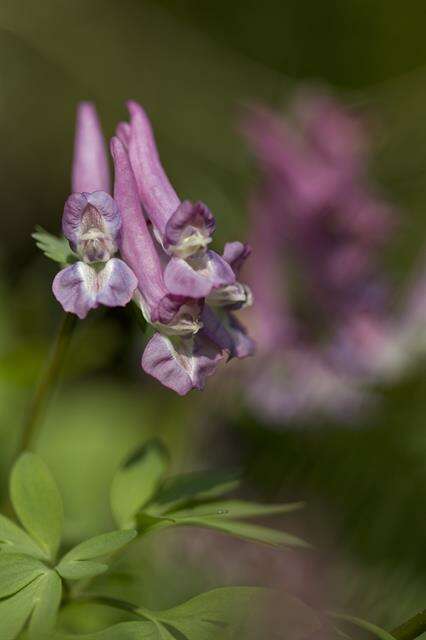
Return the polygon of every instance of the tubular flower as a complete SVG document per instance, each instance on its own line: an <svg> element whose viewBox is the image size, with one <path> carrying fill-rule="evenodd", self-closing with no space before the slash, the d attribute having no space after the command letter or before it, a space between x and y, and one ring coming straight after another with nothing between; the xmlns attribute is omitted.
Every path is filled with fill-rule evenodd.
<svg viewBox="0 0 426 640"><path fill-rule="evenodd" d="M129 156L136 180L139 195L143 208L153 225L156 238L170 257L164 272L164 281L169 291L175 295L205 298L215 289L233 284L235 280L235 275L228 263L214 251L208 249L215 227L215 220L209 209L201 202L180 201L161 164L150 123L142 107L131 100L128 104L130 115L130 124L121 123L116 131L128 148Z"/></svg>
<svg viewBox="0 0 426 640"><path fill-rule="evenodd" d="M224 346L204 330L202 320L204 300L200 298L178 295L170 291L166 284L160 259L142 211L134 175L126 148L118 138L113 138L111 148L115 169L115 180L114 195L122 215L122 226L120 244L121 255L132 268L137 277L138 285L136 299L146 320L158 330L146 345L141 364L144 370L166 386L183 395L193 388L202 389L207 376L211 375L224 354Z"/></svg>
<svg viewBox="0 0 426 640"><path fill-rule="evenodd" d="M128 102L131 122L118 125L117 133L128 152L143 209L153 226L154 235L168 257L164 272L164 284L173 296L198 298L205 301L202 319L204 327L202 335L207 336L220 349L225 349L230 356L242 358L253 354L254 344L232 312L252 304L252 296L249 288L237 281L238 270L250 253L249 247L239 242L227 243L223 257L207 248L215 228L215 220L208 208L201 202L180 201L161 165L151 126L143 108L134 102Z"/></svg>
<svg viewBox="0 0 426 640"><path fill-rule="evenodd" d="M106 191L110 189L109 183L108 164L103 136L94 106L89 103L82 103L78 110L72 178L72 186L74 191L65 204L62 221L63 232L73 250L80 259L57 274L52 287L54 295L66 311L73 313L83 319L90 310L100 305L113 306L124 306L130 301L137 286L136 277L128 266L121 259L111 257L117 252L121 221L117 206L113 199Z"/></svg>

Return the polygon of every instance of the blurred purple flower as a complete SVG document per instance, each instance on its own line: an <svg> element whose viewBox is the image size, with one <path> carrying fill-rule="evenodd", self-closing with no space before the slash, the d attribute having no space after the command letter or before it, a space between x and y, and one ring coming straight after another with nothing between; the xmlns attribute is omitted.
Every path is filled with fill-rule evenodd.
<svg viewBox="0 0 426 640"><path fill-rule="evenodd" d="M62 270L55 277L52 288L55 296L66 311L73 313L83 319L90 310L100 305L113 306L124 306L130 301L137 286L137 279L127 264L118 258L111 258L117 251L117 245L121 224L120 216L116 203L108 193L110 186L108 163L103 136L94 106L89 103L81 103L78 108L72 179L73 194L66 200L62 221L63 233L81 260Z"/></svg>
<svg viewBox="0 0 426 640"><path fill-rule="evenodd" d="M305 93L294 102L292 113L285 119L264 108L251 109L243 123L243 130L260 166L261 179L251 200L252 242L255 252L250 281L257 301L251 320L258 343L261 363L253 374L249 389L250 402L262 415L273 422L315 419L323 415L349 419L371 399L369 384L392 377L405 365L407 342L402 320L391 308L388 281L379 270L377 255L394 227L391 207L372 188L368 179L366 138L361 122L329 96ZM422 310L417 316L426 319ZM414 327L412 318L407 325Z"/></svg>

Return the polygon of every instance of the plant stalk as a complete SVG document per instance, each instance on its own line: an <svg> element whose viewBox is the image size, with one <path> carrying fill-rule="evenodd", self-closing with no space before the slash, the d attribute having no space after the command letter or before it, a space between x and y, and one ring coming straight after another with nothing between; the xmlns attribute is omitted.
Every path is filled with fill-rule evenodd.
<svg viewBox="0 0 426 640"><path fill-rule="evenodd" d="M52 394L55 389L77 321L77 317L72 314L66 313L63 318L61 323L45 367L44 371L41 376L32 399L30 403L25 417L20 446L18 451L18 455L25 450L34 446L38 428Z"/></svg>
<svg viewBox="0 0 426 640"><path fill-rule="evenodd" d="M413 640L417 638L426 632L426 610L421 611L423 612L418 613L398 627L391 631L391 635L397 640Z"/></svg>

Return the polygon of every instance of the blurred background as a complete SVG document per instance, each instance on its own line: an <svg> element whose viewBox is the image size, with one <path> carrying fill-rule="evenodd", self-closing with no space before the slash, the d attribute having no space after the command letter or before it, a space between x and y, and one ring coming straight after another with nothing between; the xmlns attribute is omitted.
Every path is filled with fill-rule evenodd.
<svg viewBox="0 0 426 640"><path fill-rule="evenodd" d="M426 10L421 0L402 3L391 0L255 1L135 0L0 0L0 186L2 198L0 253L0 479L3 494L24 412L62 312L50 293L55 267L38 252L30 236L38 223L52 233L59 233L63 204L69 193L75 109L79 99L95 100L108 138L125 115L124 100L134 98L145 106L153 122L163 161L179 194L206 202L218 220L215 244L219 251L227 240L250 240L254 224L250 201L260 170L241 130L242 115L250 104L262 104L283 115L300 88L318 87L362 113L368 123L370 179L394 212L395 230L379 253L381 268L397 291L403 291L418 269L426 239ZM208 383L206 391L179 398L142 373L139 364L144 338L128 312L98 310L78 327L62 383L47 414L38 446L62 487L66 510L66 535L69 543L112 526L108 503L108 485L120 458L151 435L160 435L172 449L175 470L241 466L248 495L264 500L307 500L302 513L285 517L284 527L308 538L315 551L284 554L197 531L165 533L138 546L127 568L141 565L141 576L127 587L149 606L169 605L206 588L229 583L279 585L318 607L346 611L390 628L426 604L426 566L424 502L426 498L426 383L422 358L389 381L373 380L374 403L348 416L271 417L252 407L249 382L265 364L255 358L251 364L232 362ZM67 625L78 632L100 624L99 611L79 618L69 611ZM246 280L256 269L256 248ZM111 591L124 589L112 580Z"/></svg>

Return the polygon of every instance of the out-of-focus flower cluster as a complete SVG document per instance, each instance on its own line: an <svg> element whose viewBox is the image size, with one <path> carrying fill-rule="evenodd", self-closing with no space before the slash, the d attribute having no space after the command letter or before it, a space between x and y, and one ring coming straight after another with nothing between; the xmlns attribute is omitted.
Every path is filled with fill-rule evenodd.
<svg viewBox="0 0 426 640"><path fill-rule="evenodd" d="M128 102L130 121L120 123L110 145L116 174L112 196L106 147L96 112L91 103L81 103L78 112L72 180L72 194L66 202L63 217L63 232L76 256L76 261L58 273L53 284L54 295L66 311L84 318L91 309L100 306L124 306L133 299L147 322L154 327L155 332L146 345L142 359L142 369L182 396L193 388L202 389L207 376L213 374L219 362L226 357L244 357L253 354L253 343L234 316L233 311L251 304L251 292L236 279L240 266L250 253L249 247L239 242L226 243L222 256L208 248L215 229L215 218L203 202L180 201L161 165L150 123L142 107L134 102ZM122 259L113 257L118 250Z"/></svg>
<svg viewBox="0 0 426 640"><path fill-rule="evenodd" d="M370 398L372 384L383 383L399 374L425 345L425 275L418 278L402 309L395 309L395 295L379 265L379 258L394 229L395 213L372 186L368 176L368 147L362 122L328 95L304 93L297 97L285 118L265 108L252 108L243 120L244 132L260 169L261 177L251 199L251 242L254 252L250 281L257 303L251 317L260 357L250 381L248 397L253 408L269 421L278 423L316 419L327 415L349 420Z"/></svg>

